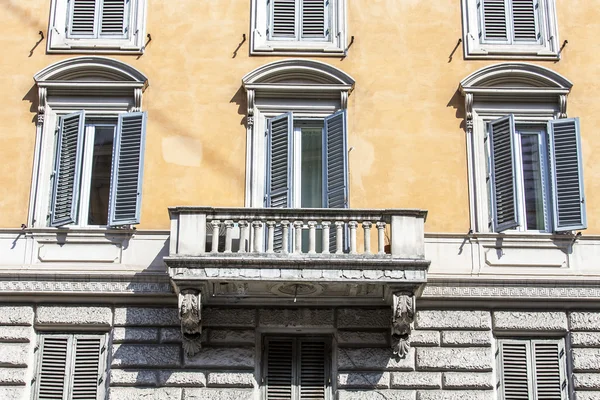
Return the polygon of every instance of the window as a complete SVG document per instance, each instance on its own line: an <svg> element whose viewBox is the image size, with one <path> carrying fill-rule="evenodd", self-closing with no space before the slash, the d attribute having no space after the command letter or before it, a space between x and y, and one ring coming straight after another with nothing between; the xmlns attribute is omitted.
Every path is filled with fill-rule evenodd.
<svg viewBox="0 0 600 400"><path fill-rule="evenodd" d="M263 352L263 391L265 400L331 400L330 376L331 364L331 340L325 337L297 336L265 336Z"/></svg>
<svg viewBox="0 0 600 400"><path fill-rule="evenodd" d="M39 340L36 376L33 393L35 399L55 399L68 400L75 399L98 400L104 398L104 385L106 381L106 359L107 355L106 334L53 334L41 334Z"/></svg>
<svg viewBox="0 0 600 400"><path fill-rule="evenodd" d="M463 28L465 48L465 57L470 58L493 57L524 57L557 59L559 55L558 46L559 46L556 22L555 0L462 0L463 10Z"/></svg>
<svg viewBox="0 0 600 400"><path fill-rule="evenodd" d="M104 51L122 51L139 53L143 51L143 45L145 26L145 0L52 0L51 21L49 32L48 51L79 51L83 50Z"/></svg>
<svg viewBox="0 0 600 400"><path fill-rule="evenodd" d="M252 21L252 44L251 48L253 54L263 54L267 53L276 54L305 53L303 54L339 55L345 52L346 35L345 30L345 0L253 0Z"/></svg>
<svg viewBox="0 0 600 400"><path fill-rule="evenodd" d="M59 121L52 188L52 202L50 210L50 226L61 226L69 224L86 225L108 225L112 226L139 223L146 113L124 113L115 118L86 117L85 110L74 113L59 117Z"/></svg>
<svg viewBox="0 0 600 400"><path fill-rule="evenodd" d="M498 379L498 394L500 400L537 400L548 399L567 400L566 356L563 340L547 339L534 339L530 340L518 339L499 339L498 344L498 350L496 354Z"/></svg>
<svg viewBox="0 0 600 400"><path fill-rule="evenodd" d="M493 230L499 232L513 228L523 230L547 232L554 231L558 232L586 228L586 218L584 206L579 119L563 119L548 121L547 127L543 125L515 123L513 114L493 121L488 124L489 145L488 150L492 218Z"/></svg>

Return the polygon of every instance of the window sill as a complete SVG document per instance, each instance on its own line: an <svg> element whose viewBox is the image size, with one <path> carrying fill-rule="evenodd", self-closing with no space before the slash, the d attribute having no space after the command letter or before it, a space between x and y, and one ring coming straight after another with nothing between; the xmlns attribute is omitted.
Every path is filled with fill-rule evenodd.
<svg viewBox="0 0 600 400"><path fill-rule="evenodd" d="M266 41L262 38L253 38L253 42L251 46L250 55L306 55L329 56L341 56L345 55L346 50L344 45L340 44L339 45L331 41L310 42L292 41Z"/></svg>

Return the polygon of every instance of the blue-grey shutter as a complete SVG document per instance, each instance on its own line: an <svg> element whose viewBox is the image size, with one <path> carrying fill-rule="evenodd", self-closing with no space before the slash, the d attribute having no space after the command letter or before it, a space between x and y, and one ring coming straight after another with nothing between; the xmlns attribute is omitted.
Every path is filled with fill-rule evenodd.
<svg viewBox="0 0 600 400"><path fill-rule="evenodd" d="M282 337L280 338L267 338L265 342L263 380L264 378L265 394L266 400L292 400L295 398L294 394L294 383L297 379L296 346L296 339L291 337Z"/></svg>
<svg viewBox="0 0 600 400"><path fill-rule="evenodd" d="M518 205L516 189L515 138L515 127L513 114L489 123L490 157L491 201L493 224L494 232L501 232L518 226Z"/></svg>
<svg viewBox="0 0 600 400"><path fill-rule="evenodd" d="M292 150L293 114L289 112L268 120L267 145L267 174L266 197L266 207L275 208L291 208Z"/></svg>
<svg viewBox="0 0 600 400"><path fill-rule="evenodd" d="M301 0L301 38L322 39L328 36L328 5L331 0Z"/></svg>
<svg viewBox="0 0 600 400"><path fill-rule="evenodd" d="M130 224L136 224L140 222L141 202L146 124L147 112L133 112L119 115L117 132L113 150L113 157L111 187L111 192L109 204L109 225L114 226Z"/></svg>
<svg viewBox="0 0 600 400"><path fill-rule="evenodd" d="M553 192L554 214L554 230L558 232L572 230L585 229L587 225L584 192L580 131L578 118L550 120L548 127L550 141L551 173L551 180Z"/></svg>
<svg viewBox="0 0 600 400"><path fill-rule="evenodd" d="M348 208L348 169L346 119L346 110L341 110L324 119L323 151L324 169L324 203L326 208Z"/></svg>
<svg viewBox="0 0 600 400"><path fill-rule="evenodd" d="M501 379L499 382L500 399L505 400L526 400L531 399L532 389L532 383L530 378L531 368L531 359L530 342L527 340L501 340L499 343L500 361L499 366Z"/></svg>
<svg viewBox="0 0 600 400"><path fill-rule="evenodd" d="M100 36L123 36L126 32L126 24L127 10L130 0L102 0L102 8L100 20Z"/></svg>
<svg viewBox="0 0 600 400"><path fill-rule="evenodd" d="M506 43L509 41L507 19L507 10L505 0L477 0L478 4L481 24L480 30L482 30L480 34L485 41L502 42Z"/></svg>
<svg viewBox="0 0 600 400"><path fill-rule="evenodd" d="M69 224L76 223L78 210L82 167L84 126L85 118L84 110L60 117L55 164L52 194L52 199L50 221L50 225L55 227Z"/></svg>
<svg viewBox="0 0 600 400"><path fill-rule="evenodd" d="M49 335L40 337L40 344L39 351L41 352L36 376L36 394L35 398L41 400L59 399L61 400L65 398L68 392L68 383L67 379L69 375L68 365L70 356L70 335Z"/></svg>
<svg viewBox="0 0 600 400"><path fill-rule="evenodd" d="M298 12L296 0L269 0L270 6L270 19L269 36L273 38L282 38L293 39L297 37L296 30L296 21Z"/></svg>
<svg viewBox="0 0 600 400"><path fill-rule="evenodd" d="M71 0L72 3L69 16L70 17L69 28L70 35L82 37L95 37L95 30L98 7L97 0Z"/></svg>
<svg viewBox="0 0 600 400"><path fill-rule="evenodd" d="M539 39L539 31L537 23L538 4L538 0L512 0L512 20L513 34L515 42L537 42Z"/></svg>
<svg viewBox="0 0 600 400"><path fill-rule="evenodd" d="M566 398L567 394L567 381L562 366L565 365L565 352L562 340L532 340L531 343L533 359L533 369L532 373L536 395L535 399L553 399L560 400Z"/></svg>
<svg viewBox="0 0 600 400"><path fill-rule="evenodd" d="M99 387L102 375L101 367L102 365L102 359L105 354L104 335L75 335L73 339L74 352L71 373L72 380L70 390L72 399L95 400L98 398Z"/></svg>

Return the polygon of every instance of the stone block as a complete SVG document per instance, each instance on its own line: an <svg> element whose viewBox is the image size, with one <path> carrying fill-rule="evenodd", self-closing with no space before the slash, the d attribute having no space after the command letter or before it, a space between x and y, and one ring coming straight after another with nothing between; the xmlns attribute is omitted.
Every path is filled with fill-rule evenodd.
<svg viewBox="0 0 600 400"><path fill-rule="evenodd" d="M176 386L199 387L206 387L206 378L204 373L199 371L170 371L159 371L159 386Z"/></svg>
<svg viewBox="0 0 600 400"><path fill-rule="evenodd" d="M163 343L181 343L182 341L182 337L181 328L177 327L178 328L161 328L160 331L160 342Z"/></svg>
<svg viewBox="0 0 600 400"><path fill-rule="evenodd" d="M243 277L252 278L256 278L260 277L260 269L248 268L244 269L240 269L239 271L241 276Z"/></svg>
<svg viewBox="0 0 600 400"><path fill-rule="evenodd" d="M256 323L256 313L254 309L217 308L206 308L202 313L204 327L255 327Z"/></svg>
<svg viewBox="0 0 600 400"><path fill-rule="evenodd" d="M181 400L182 392L182 388L143 388L115 387L111 387L109 390L109 399L114 400Z"/></svg>
<svg viewBox="0 0 600 400"><path fill-rule="evenodd" d="M322 270L320 269L303 269L302 272L302 277L306 279L321 279L322 275Z"/></svg>
<svg viewBox="0 0 600 400"><path fill-rule="evenodd" d="M363 274L361 270L342 270L342 276L347 279L359 279L363 278Z"/></svg>
<svg viewBox="0 0 600 400"><path fill-rule="evenodd" d="M418 347L427 346L440 346L440 332L436 331L413 330L410 334L410 338L409 338L411 346L420 346Z"/></svg>
<svg viewBox="0 0 600 400"><path fill-rule="evenodd" d="M417 391L417 400L485 400L495 400L495 395L494 391L462 391L459 390L455 391Z"/></svg>
<svg viewBox="0 0 600 400"><path fill-rule="evenodd" d="M412 371L408 372L392 372L392 380L391 387L394 388L417 389L441 389L441 373L437 372L423 372Z"/></svg>
<svg viewBox="0 0 600 400"><path fill-rule="evenodd" d="M337 378L338 388L359 388L382 389L390 388L390 372L348 372L346 373L339 373Z"/></svg>
<svg viewBox="0 0 600 400"><path fill-rule="evenodd" d="M574 371L593 372L600 372L600 348L576 348L572 350L573 363L573 367Z"/></svg>
<svg viewBox="0 0 600 400"><path fill-rule="evenodd" d="M337 269L323 269L322 271L323 279L337 279L341 278L341 270Z"/></svg>
<svg viewBox="0 0 600 400"><path fill-rule="evenodd" d="M485 346L483 347L491 346L492 342L492 335L491 331L445 331L441 333L441 340L442 346Z"/></svg>
<svg viewBox="0 0 600 400"><path fill-rule="evenodd" d="M416 349L416 364L417 370L462 371L492 371L493 367L493 356L491 348L430 348L424 347Z"/></svg>
<svg viewBox="0 0 600 400"><path fill-rule="evenodd" d="M254 400L254 393L252 389L227 389L205 388L185 388L183 392L183 396L182 400Z"/></svg>
<svg viewBox="0 0 600 400"><path fill-rule="evenodd" d="M29 359L29 344L15 344L9 343L7 344L2 344L0 351L0 366L9 367L27 367Z"/></svg>
<svg viewBox="0 0 600 400"><path fill-rule="evenodd" d="M255 380L253 373L247 372L208 372L207 385L210 387L236 387L253 388Z"/></svg>
<svg viewBox="0 0 600 400"><path fill-rule="evenodd" d="M0 342L21 342L26 343L30 342L34 334L34 331L32 327L22 326L0 326Z"/></svg>
<svg viewBox="0 0 600 400"><path fill-rule="evenodd" d="M156 386L158 381L157 378L157 371L151 370L125 370L112 368L110 372L110 384L113 386Z"/></svg>
<svg viewBox="0 0 600 400"><path fill-rule="evenodd" d="M22 325L29 326L33 325L34 315L33 308L30 306L0 306L0 325Z"/></svg>
<svg viewBox="0 0 600 400"><path fill-rule="evenodd" d="M27 382L27 368L0 368L0 385L25 385Z"/></svg>
<svg viewBox="0 0 600 400"><path fill-rule="evenodd" d="M490 312L484 311L457 311L435 310L425 310L416 312L415 327L419 329L459 329L470 330L474 329L481 330L487 330L491 329L491 317Z"/></svg>
<svg viewBox="0 0 600 400"><path fill-rule="evenodd" d="M382 332L360 331L346 331L338 330L337 335L337 341L339 345L358 345L366 347L375 346L386 346L389 342L389 332L386 331Z"/></svg>
<svg viewBox="0 0 600 400"><path fill-rule="evenodd" d="M276 268L265 268L261 269L261 278L267 279L271 279L280 278L280 269Z"/></svg>
<svg viewBox="0 0 600 400"><path fill-rule="evenodd" d="M444 372L442 376L442 385L444 389L493 389L493 373L475 373L471 372L467 373L461 372Z"/></svg>
<svg viewBox="0 0 600 400"><path fill-rule="evenodd" d="M254 330L239 330L217 329L209 329L207 334L208 338L208 342L212 344L225 344L229 345L244 344L255 344L256 337Z"/></svg>
<svg viewBox="0 0 600 400"><path fill-rule="evenodd" d="M352 308L349 309L345 308L337 309L337 328L383 328L390 329L391 321L391 308L378 308L374 309Z"/></svg>
<svg viewBox="0 0 600 400"><path fill-rule="evenodd" d="M494 329L499 330L539 331L558 331L562 332L567 331L567 320L566 313L562 312L532 312L510 311L493 312L493 323Z"/></svg>
<svg viewBox="0 0 600 400"><path fill-rule="evenodd" d="M338 390L338 400L409 400L415 400L415 391L405 390L355 390L351 391L343 390Z"/></svg>
<svg viewBox="0 0 600 400"><path fill-rule="evenodd" d="M322 309L300 308L298 309L263 309L259 310L259 325L262 327L333 327L334 320L333 309Z"/></svg>
<svg viewBox="0 0 600 400"><path fill-rule="evenodd" d="M60 306L38 306L36 311L35 320L36 325L57 325L80 326L86 326L86 325L107 327L112 325L112 310L110 307Z"/></svg>
<svg viewBox="0 0 600 400"><path fill-rule="evenodd" d="M143 345L122 344L113 346L113 352L112 367L178 367L181 363L181 347L177 345Z"/></svg>
<svg viewBox="0 0 600 400"><path fill-rule="evenodd" d="M600 390L600 374L596 373L577 373L573 374L574 389L583 390Z"/></svg>
<svg viewBox="0 0 600 400"><path fill-rule="evenodd" d="M571 337L571 343L573 347L600 347L600 332L572 332Z"/></svg>
<svg viewBox="0 0 600 400"><path fill-rule="evenodd" d="M571 331L600 331L600 312L571 312L569 316L570 320L570 327Z"/></svg>
<svg viewBox="0 0 600 400"><path fill-rule="evenodd" d="M600 399L600 391L580 391L576 393L576 400L596 400Z"/></svg>
<svg viewBox="0 0 600 400"><path fill-rule="evenodd" d="M113 329L113 343L130 342L158 342L158 328L133 328L129 327L125 328L121 327L117 327Z"/></svg>
<svg viewBox="0 0 600 400"><path fill-rule="evenodd" d="M26 397L26 388L22 387L6 386L2 386L0 389L0 399L5 400L22 400L30 397Z"/></svg>
<svg viewBox="0 0 600 400"><path fill-rule="evenodd" d="M296 279L301 278L301 270L299 269L281 269L280 274L281 272L281 278L284 279Z"/></svg>
<svg viewBox="0 0 600 400"><path fill-rule="evenodd" d="M406 357L400 358L393 354L391 348L359 348L355 349L349 348L340 348L338 354L338 369L342 371L345 370L400 370L409 371L414 370L414 356L415 352L412 348Z"/></svg>
<svg viewBox="0 0 600 400"><path fill-rule="evenodd" d="M233 368L242 369L244 368L253 369L255 361L255 352L254 348L237 348L231 347L227 348L221 347L203 347L198 354L192 357L184 356L184 365L187 366L211 368Z"/></svg>
<svg viewBox="0 0 600 400"><path fill-rule="evenodd" d="M178 315L178 311L176 307L168 308L155 308L133 307L119 307L115 309L114 326L179 326L180 323Z"/></svg>

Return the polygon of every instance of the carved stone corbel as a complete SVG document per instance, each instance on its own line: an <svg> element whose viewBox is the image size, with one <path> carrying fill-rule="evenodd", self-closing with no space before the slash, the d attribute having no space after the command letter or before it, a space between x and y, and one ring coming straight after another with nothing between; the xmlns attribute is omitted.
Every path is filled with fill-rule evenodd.
<svg viewBox="0 0 600 400"><path fill-rule="evenodd" d="M340 94L340 101L341 109L343 110L347 109L348 103L348 91L341 91Z"/></svg>
<svg viewBox="0 0 600 400"><path fill-rule="evenodd" d="M202 321L201 318L201 293L199 290L191 289L185 289L180 291L178 298L179 310L179 315L181 322L181 329L183 337L182 343L184 350L188 356L192 356L198 353L201 348Z"/></svg>
<svg viewBox="0 0 600 400"><path fill-rule="evenodd" d="M391 342L393 353L401 358L406 357L410 348L409 334L410 336L415 313L415 301L414 294L409 292L396 292L392 294L392 315L391 338Z"/></svg>
<svg viewBox="0 0 600 400"><path fill-rule="evenodd" d="M466 93L465 96L465 112L466 130L468 134L471 134L473 130L473 94L471 93Z"/></svg>
<svg viewBox="0 0 600 400"><path fill-rule="evenodd" d="M563 94L559 96L559 118L567 118L567 95Z"/></svg>
<svg viewBox="0 0 600 400"><path fill-rule="evenodd" d="M247 124L250 129L253 126L254 122L254 115L255 95L255 91L251 89L247 89Z"/></svg>
<svg viewBox="0 0 600 400"><path fill-rule="evenodd" d="M132 111L135 112L141 112L142 106L142 88L135 88L134 91L134 105Z"/></svg>
<svg viewBox="0 0 600 400"><path fill-rule="evenodd" d="M44 121L45 114L45 110L47 99L47 89L44 87L38 87L38 107L37 124L39 125L43 125Z"/></svg>

